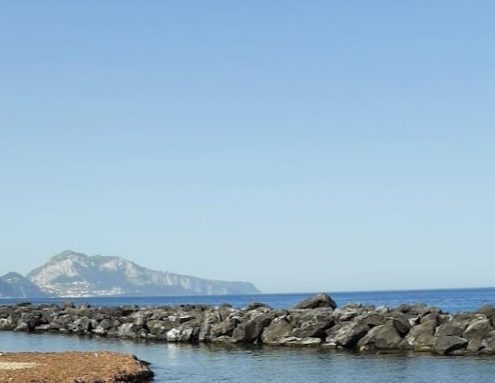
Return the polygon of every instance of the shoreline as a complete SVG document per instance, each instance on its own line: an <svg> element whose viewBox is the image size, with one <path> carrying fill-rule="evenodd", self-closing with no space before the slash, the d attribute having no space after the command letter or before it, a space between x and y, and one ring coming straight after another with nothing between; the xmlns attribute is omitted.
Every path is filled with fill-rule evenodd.
<svg viewBox="0 0 495 383"><path fill-rule="evenodd" d="M154 374L150 369L148 363L138 359L133 355L111 352L65 352L51 353L29 352L17 352L15 353L0 353L0 383L40 383L45 382L60 383L67 382L90 383L114 383L123 382L142 383L150 381Z"/></svg>
<svg viewBox="0 0 495 383"><path fill-rule="evenodd" d="M338 308L332 298L325 294L320 294L310 298L291 309L274 309L264 304L254 303L243 309L238 309L228 305L217 306L189 305L150 307L127 306L115 307L92 307L88 305L33 305L29 304L11 305L0 305L0 330L34 333L55 333L179 343L245 344L280 346L311 346L329 350L344 350L362 353L384 353L425 352L438 355L495 355L495 306L485 306L474 312L454 314L449 314L438 308L421 305L403 305L393 308L358 305L354 304Z"/></svg>

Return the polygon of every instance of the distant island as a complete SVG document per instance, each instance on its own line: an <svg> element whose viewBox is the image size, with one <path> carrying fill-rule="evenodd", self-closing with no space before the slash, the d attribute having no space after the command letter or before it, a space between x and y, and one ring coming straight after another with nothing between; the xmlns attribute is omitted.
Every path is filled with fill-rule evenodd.
<svg viewBox="0 0 495 383"><path fill-rule="evenodd" d="M50 258L48 262L32 271L25 276L11 271L0 278L0 297L19 298L62 297L121 296L214 295L239 294L255 294L260 292L251 282L232 282L204 279L196 277L148 269L128 260L113 256L90 256L70 250L67 250Z"/></svg>

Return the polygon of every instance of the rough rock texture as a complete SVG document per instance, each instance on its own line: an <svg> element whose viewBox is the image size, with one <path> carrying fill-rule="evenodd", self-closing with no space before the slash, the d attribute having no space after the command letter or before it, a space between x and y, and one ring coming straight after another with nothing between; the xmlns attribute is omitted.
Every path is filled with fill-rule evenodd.
<svg viewBox="0 0 495 383"><path fill-rule="evenodd" d="M106 352L90 353L82 353L69 352L65 353L4 353L0 355L0 383L65 383L69 382L86 383L146 382L151 380L153 375L147 363L139 360L131 355Z"/></svg>
<svg viewBox="0 0 495 383"><path fill-rule="evenodd" d="M11 331L74 334L151 340L169 342L236 344L260 344L282 346L319 346L330 349L339 349L360 352L402 352L406 351L427 352L443 355L495 355L495 311L490 307L483 308L476 312L450 315L437 308L420 305L404 305L394 308L367 306L354 304L337 309L334 301L325 294L320 294L289 310L274 309L258 302L242 309L224 305L217 307L189 305L153 307L142 307L132 306L93 308L86 305L78 307L66 302L63 306L51 305L32 305L0 306L0 330Z"/></svg>
<svg viewBox="0 0 495 383"><path fill-rule="evenodd" d="M322 293L303 301L294 307L296 309L312 309L322 307L330 307L334 309L337 307L337 306L334 300L326 294Z"/></svg>

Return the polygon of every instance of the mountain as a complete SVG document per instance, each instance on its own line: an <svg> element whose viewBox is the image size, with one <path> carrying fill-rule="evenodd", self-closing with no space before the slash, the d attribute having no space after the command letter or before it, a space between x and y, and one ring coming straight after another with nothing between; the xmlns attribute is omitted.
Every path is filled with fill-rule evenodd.
<svg viewBox="0 0 495 383"><path fill-rule="evenodd" d="M37 285L33 283L28 279L20 274L13 272L11 272L0 277L0 297L20 298L33 297L42 297L46 296Z"/></svg>
<svg viewBox="0 0 495 383"><path fill-rule="evenodd" d="M89 256L69 250L51 258L46 264L31 271L27 276L28 280L40 288L42 292L50 296L64 296L68 297L85 296L152 296L175 295L213 295L236 294L251 294L259 292L254 285L248 282L230 282L211 280L148 269L120 257L108 256Z"/></svg>

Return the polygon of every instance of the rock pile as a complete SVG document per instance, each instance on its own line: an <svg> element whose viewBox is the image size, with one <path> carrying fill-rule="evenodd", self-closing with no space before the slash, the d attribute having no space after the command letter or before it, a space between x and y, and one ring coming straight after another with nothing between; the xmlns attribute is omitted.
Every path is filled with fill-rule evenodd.
<svg viewBox="0 0 495 383"><path fill-rule="evenodd" d="M291 310L274 309L262 303L254 303L240 310L227 305L217 307L190 305L143 308L137 306L107 307L40 305L0 306L0 331L50 332L83 335L91 335L137 339L150 339L167 342L282 345L289 346L316 346L360 352L393 352L406 351L429 352L442 355L495 355L495 306L486 306L473 313L448 314L437 308L424 305L404 305L394 308L354 305L337 308L335 303L327 294L320 294L301 303Z"/></svg>

